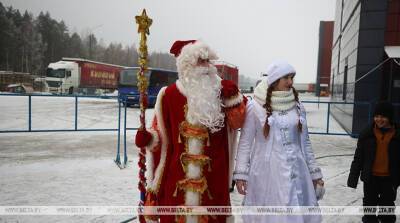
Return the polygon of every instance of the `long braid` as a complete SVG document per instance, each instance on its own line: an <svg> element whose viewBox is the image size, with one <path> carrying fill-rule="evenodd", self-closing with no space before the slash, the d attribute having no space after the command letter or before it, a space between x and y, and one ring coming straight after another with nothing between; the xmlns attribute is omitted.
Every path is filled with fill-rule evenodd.
<svg viewBox="0 0 400 223"><path fill-rule="evenodd" d="M266 102L263 107L266 109L267 116L265 122L263 131L265 138L267 138L269 134L270 128L270 126L268 122L268 118L272 115L272 110L271 101L273 86L272 86L267 89Z"/></svg>
<svg viewBox="0 0 400 223"><path fill-rule="evenodd" d="M296 101L298 105L299 103L298 93L294 87L292 87L294 96L295 97L295 101ZM298 128L299 132L302 132L302 125L300 121L300 120L299 118L298 124ZM300 109L298 106L299 116L300 114Z"/></svg>

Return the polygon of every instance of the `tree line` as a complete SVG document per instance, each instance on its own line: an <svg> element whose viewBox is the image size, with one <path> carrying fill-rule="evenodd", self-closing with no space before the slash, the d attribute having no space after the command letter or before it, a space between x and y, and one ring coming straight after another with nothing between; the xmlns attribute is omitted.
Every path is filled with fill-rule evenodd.
<svg viewBox="0 0 400 223"><path fill-rule="evenodd" d="M46 68L49 63L59 61L63 57L73 57L81 58L125 66L137 66L138 54L135 44L129 45L123 45L120 43L111 43L107 45L98 40L94 34L79 35L77 32L70 33L68 28L63 21L57 21L50 16L49 12L41 12L36 18L26 10L23 14L18 10L11 7L5 7L0 1L0 70L31 73L29 74L44 76ZM176 70L175 59L170 53L158 52L154 52L149 55L149 66L172 70Z"/></svg>

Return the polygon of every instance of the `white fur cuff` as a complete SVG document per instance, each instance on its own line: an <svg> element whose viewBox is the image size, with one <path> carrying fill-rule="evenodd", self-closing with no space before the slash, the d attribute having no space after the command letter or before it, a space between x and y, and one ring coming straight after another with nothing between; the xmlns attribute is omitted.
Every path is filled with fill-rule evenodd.
<svg viewBox="0 0 400 223"><path fill-rule="evenodd" d="M146 146L146 149L150 151L154 151L154 149L159 143L159 137L157 131L156 131L153 129L149 129L149 133L150 132L152 136L152 140L148 146Z"/></svg>
<svg viewBox="0 0 400 223"><path fill-rule="evenodd" d="M233 107L240 104L243 100L243 95L240 93L237 94L237 95L228 99L225 99L224 102L225 107L228 108Z"/></svg>

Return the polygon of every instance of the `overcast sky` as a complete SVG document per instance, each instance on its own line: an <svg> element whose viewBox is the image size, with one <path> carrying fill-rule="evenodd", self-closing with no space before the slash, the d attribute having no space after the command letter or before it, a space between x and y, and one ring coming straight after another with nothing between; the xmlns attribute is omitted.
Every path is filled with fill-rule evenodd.
<svg viewBox="0 0 400 223"><path fill-rule="evenodd" d="M105 43L118 42L125 44L138 44L139 38L134 16L140 14L143 8L146 8L148 16L153 19L153 24L150 28L150 35L148 39L148 46L150 51L160 51L169 52L170 47L175 40L200 39L204 41L214 48L221 60L237 65L241 74L258 78L273 59L285 59L295 67L297 71L295 82L302 83L315 82L317 67L319 21L325 21L334 20L335 8L335 0L250 0L246 1L226 0L106 0L0 0L3 4L23 11L28 10L36 16L42 11L48 11L53 19L64 21L71 31L82 33L92 32Z"/></svg>

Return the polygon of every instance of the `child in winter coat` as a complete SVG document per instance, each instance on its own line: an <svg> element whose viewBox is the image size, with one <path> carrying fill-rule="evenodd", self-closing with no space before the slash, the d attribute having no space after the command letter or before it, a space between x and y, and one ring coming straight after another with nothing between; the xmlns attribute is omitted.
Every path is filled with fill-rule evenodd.
<svg viewBox="0 0 400 223"><path fill-rule="evenodd" d="M392 211L391 214L378 213L377 217L374 210L373 214L365 212L362 221L369 223L378 223L378 219L383 223L393 223L397 220L394 214L394 210L397 189L400 183L400 130L393 122L394 111L392 103L386 102L379 102L376 106L374 113L374 120L373 124L365 129L360 135L358 141L347 184L350 188L356 188L359 176L364 185L363 186L364 193L363 206L392 206L393 209L386 209Z"/></svg>

